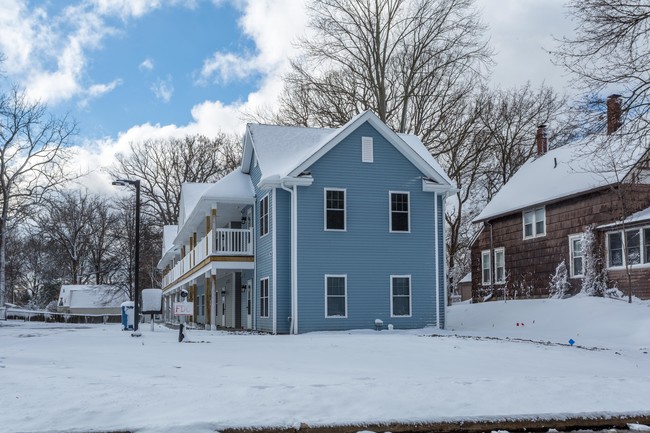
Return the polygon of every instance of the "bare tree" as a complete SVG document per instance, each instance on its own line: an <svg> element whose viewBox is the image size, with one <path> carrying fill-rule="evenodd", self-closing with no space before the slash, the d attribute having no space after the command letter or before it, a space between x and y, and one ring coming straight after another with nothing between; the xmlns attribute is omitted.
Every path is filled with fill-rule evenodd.
<svg viewBox="0 0 650 433"><path fill-rule="evenodd" d="M490 148L489 166L485 167L483 172L488 201L536 151L534 140L537 128L541 124L551 124L549 141L557 145L565 143L572 130L571 126L568 122L566 98L556 93L552 88L542 85L539 89L535 89L528 83L522 87L505 90L495 90L492 94L485 97L485 104L481 112L481 120L487 132L485 145Z"/></svg>
<svg viewBox="0 0 650 433"><path fill-rule="evenodd" d="M362 110L371 109L386 123L398 132L409 132L422 136L424 143L434 143L447 108L470 92L473 86L490 63L490 51L483 37L484 29L473 6L473 0L324 0L311 2L309 8L312 36L300 41L305 55L293 61L292 71L286 78L286 86L277 120L282 123L327 127L340 126Z"/></svg>
<svg viewBox="0 0 650 433"><path fill-rule="evenodd" d="M214 182L236 168L240 164L241 144L237 138L223 133L213 138L197 135L189 135L183 138L154 139L130 144L129 154L118 155L118 162L110 173L117 178L136 178L141 180L142 213L153 218L154 222L160 225L171 225L176 223L178 217L181 185L184 182Z"/></svg>
<svg viewBox="0 0 650 433"><path fill-rule="evenodd" d="M572 0L569 4L569 14L576 19L575 37L562 39L561 48L554 53L555 61L563 66L579 79L575 82L584 92L588 99L591 95L600 95L604 92L611 93L623 93L625 100L622 110L636 121L624 131L639 138L645 138L649 129L650 97L650 49L650 4L643 0ZM594 117L601 129L604 124L604 118ZM640 146L648 146L644 139L637 144Z"/></svg>
<svg viewBox="0 0 650 433"><path fill-rule="evenodd" d="M11 218L22 218L29 208L40 201L45 193L61 184L70 177L64 170L64 164L69 156L66 146L76 132L76 124L65 117L59 119L49 116L46 105L28 100L24 91L13 87L9 92L0 94L0 306L4 305L6 288L6 253L7 221Z"/></svg>

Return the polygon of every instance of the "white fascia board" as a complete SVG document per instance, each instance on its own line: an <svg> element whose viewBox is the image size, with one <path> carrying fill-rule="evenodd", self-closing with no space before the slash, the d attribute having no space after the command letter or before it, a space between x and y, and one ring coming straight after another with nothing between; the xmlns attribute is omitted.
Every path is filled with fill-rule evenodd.
<svg viewBox="0 0 650 433"><path fill-rule="evenodd" d="M451 186L438 172L435 168L430 165L421 157L414 150L371 111L367 111L355 118L345 126L323 146L289 173L288 176L296 177L323 156L365 122L367 121L386 139L416 167L426 176L443 185L445 184Z"/></svg>
<svg viewBox="0 0 650 433"><path fill-rule="evenodd" d="M289 176L281 178L279 175L274 175L261 179L257 186L258 188L263 189L268 189L279 188L283 186L287 187L298 186L310 186L314 180L312 176L303 176L291 177Z"/></svg>
<svg viewBox="0 0 650 433"><path fill-rule="evenodd" d="M445 199L452 194L454 194L461 190L447 184L442 185L438 183L432 181L428 179L422 178L422 190L425 192L434 192L443 195Z"/></svg>

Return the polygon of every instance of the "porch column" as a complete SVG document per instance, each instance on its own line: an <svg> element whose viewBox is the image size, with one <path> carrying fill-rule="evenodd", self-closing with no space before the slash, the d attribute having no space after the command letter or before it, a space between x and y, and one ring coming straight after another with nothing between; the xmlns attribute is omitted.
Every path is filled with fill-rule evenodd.
<svg viewBox="0 0 650 433"><path fill-rule="evenodd" d="M211 323L212 325L211 316L211 310L210 306L211 302L210 277L206 275L205 282L205 322L205 330L211 329Z"/></svg>
<svg viewBox="0 0 650 433"><path fill-rule="evenodd" d="M212 273L210 280L210 320L211 330L217 330L216 314L217 310L216 303L217 296L216 291L216 274Z"/></svg>

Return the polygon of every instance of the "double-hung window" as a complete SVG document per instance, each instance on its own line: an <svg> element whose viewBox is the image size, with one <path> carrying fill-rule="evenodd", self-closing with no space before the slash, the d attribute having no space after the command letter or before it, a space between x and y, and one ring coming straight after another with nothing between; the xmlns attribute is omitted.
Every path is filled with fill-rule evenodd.
<svg viewBox="0 0 650 433"><path fill-rule="evenodd" d="M346 201L345 196L347 192L343 189L324 189L325 211L325 230L346 231L346 218L345 209Z"/></svg>
<svg viewBox="0 0 650 433"><path fill-rule="evenodd" d="M495 281L495 284L502 284L506 282L505 273L505 252L504 248L498 248L494 250Z"/></svg>
<svg viewBox="0 0 650 433"><path fill-rule="evenodd" d="M339 317L343 318L347 317L346 293L347 291L347 279L346 275L325 275L326 304L325 309L326 317Z"/></svg>
<svg viewBox="0 0 650 433"><path fill-rule="evenodd" d="M582 239L582 235L574 235L569 237L569 241L571 265L570 272L571 277L579 277L583 276L583 256Z"/></svg>
<svg viewBox="0 0 650 433"><path fill-rule="evenodd" d="M260 202L260 237L268 234L269 230L269 194L265 195Z"/></svg>
<svg viewBox="0 0 650 433"><path fill-rule="evenodd" d="M524 239L537 237L545 235L546 224L545 217L545 207L538 207L540 208L530 209L523 212L523 235Z"/></svg>
<svg viewBox="0 0 650 433"><path fill-rule="evenodd" d="M491 285L491 269L490 250L484 250L481 254L482 283L484 285Z"/></svg>
<svg viewBox="0 0 650 433"><path fill-rule="evenodd" d="M608 266L612 267L629 265L650 264L650 228L645 228L637 228L614 232L607 233L607 252Z"/></svg>
<svg viewBox="0 0 650 433"><path fill-rule="evenodd" d="M409 232L410 228L409 205L409 192L390 192L390 232Z"/></svg>
<svg viewBox="0 0 650 433"><path fill-rule="evenodd" d="M404 316L411 316L411 275L391 275L391 317Z"/></svg>
<svg viewBox="0 0 650 433"><path fill-rule="evenodd" d="M260 280L260 316L265 318L269 318L269 278L265 278Z"/></svg>

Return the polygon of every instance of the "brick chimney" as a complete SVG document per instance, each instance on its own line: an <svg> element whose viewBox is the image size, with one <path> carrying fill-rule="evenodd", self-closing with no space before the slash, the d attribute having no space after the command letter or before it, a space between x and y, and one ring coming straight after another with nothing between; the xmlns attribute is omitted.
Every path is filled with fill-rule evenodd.
<svg viewBox="0 0 650 433"><path fill-rule="evenodd" d="M607 134L609 135L615 132L622 124L621 120L622 106L622 100L621 95L614 94L607 97Z"/></svg>
<svg viewBox="0 0 650 433"><path fill-rule="evenodd" d="M541 156L545 154L548 150L548 141L546 128L547 126L546 124L542 124L538 126L536 136L537 152L537 156Z"/></svg>

